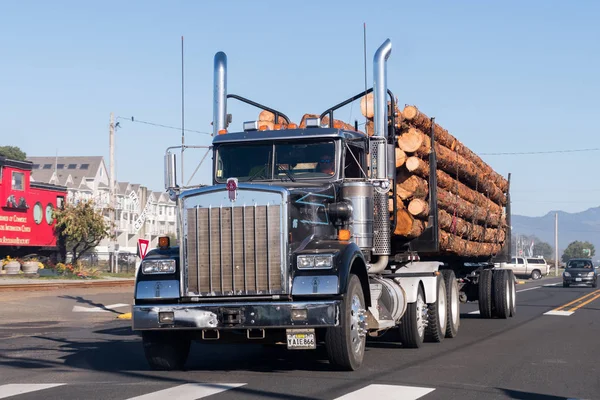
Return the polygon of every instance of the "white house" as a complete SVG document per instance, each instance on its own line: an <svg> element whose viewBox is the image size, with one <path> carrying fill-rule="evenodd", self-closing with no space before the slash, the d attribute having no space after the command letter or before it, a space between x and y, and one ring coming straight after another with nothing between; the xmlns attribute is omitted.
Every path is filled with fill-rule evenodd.
<svg viewBox="0 0 600 400"><path fill-rule="evenodd" d="M142 238L150 240L150 247L156 247L159 235L176 234L175 202L171 201L166 193L154 192L142 185L125 182L116 182L115 187L116 203L115 208L116 242L119 246L119 251L136 253L137 249L137 239ZM98 208L102 210L105 217L109 218L108 210L110 203L109 181L108 172L102 156L91 156L87 157L28 157L33 162L32 181L42 182L62 185L68 188L67 202L76 203L80 201L93 200ZM108 240L104 240L95 250L99 253L104 253L108 251Z"/></svg>

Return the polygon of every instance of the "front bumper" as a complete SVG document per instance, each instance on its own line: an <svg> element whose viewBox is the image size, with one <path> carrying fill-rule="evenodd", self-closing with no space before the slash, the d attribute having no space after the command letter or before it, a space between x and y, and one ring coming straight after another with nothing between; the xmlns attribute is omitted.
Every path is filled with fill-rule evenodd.
<svg viewBox="0 0 600 400"><path fill-rule="evenodd" d="M190 330L217 329L256 329L279 328L312 328L338 326L341 300L332 300L331 301L289 302L220 303L200 304L165 304L135 305L132 309L132 316L133 330L184 329ZM173 313L173 320L168 323L159 323L159 313ZM306 318L297 318L305 313L298 310L306 310Z"/></svg>
<svg viewBox="0 0 600 400"><path fill-rule="evenodd" d="M563 275L563 282L569 284L592 284L596 281L596 277L586 277L588 276L582 277L564 277Z"/></svg>

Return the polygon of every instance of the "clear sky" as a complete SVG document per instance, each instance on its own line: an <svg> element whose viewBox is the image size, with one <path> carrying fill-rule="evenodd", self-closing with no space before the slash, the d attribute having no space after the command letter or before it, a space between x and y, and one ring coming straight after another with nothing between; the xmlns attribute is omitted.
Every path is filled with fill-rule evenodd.
<svg viewBox="0 0 600 400"><path fill-rule="evenodd" d="M181 127L181 35L185 37L185 128L211 133L213 61L215 51L226 51L229 63L228 90L279 109L297 123L304 113L318 113L364 89L363 44L363 22L367 24L368 80L371 85L373 51L388 37L394 43L388 71L389 86L402 104L415 104L478 153L546 151L600 147L600 130L597 116L600 109L600 51L600 5L591 1L506 1L498 2L460 1L300 1L99 1L5 1L0 2L0 97L1 145L18 145L30 156L71 155L103 155L108 163L108 126L110 111L122 118L116 136L117 180L140 183L158 191L163 189L163 153L167 146L181 143L180 132L127 121L128 118ZM557 209L574 212L600 205L597 165L600 151L537 155L485 155L481 157L502 174L512 173L513 213L535 216ZM228 110L233 114L232 130L257 117L255 109L233 103ZM187 181L203 153L187 151L185 173ZM350 122L361 118L359 105L342 109L337 116ZM187 144L209 145L212 137L197 133L186 133ZM209 163L204 163L193 182L210 182Z"/></svg>

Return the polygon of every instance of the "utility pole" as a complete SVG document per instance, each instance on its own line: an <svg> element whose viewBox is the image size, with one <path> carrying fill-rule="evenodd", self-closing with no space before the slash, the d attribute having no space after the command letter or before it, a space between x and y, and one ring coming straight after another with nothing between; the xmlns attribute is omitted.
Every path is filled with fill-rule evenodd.
<svg viewBox="0 0 600 400"><path fill-rule="evenodd" d="M115 145L114 136L115 132L114 115L111 111L110 115L109 134L109 161L110 165L109 170L110 179L109 184L110 208L111 237L109 239L110 247L109 245L110 259L110 271L114 273L114 263L115 259L114 255L115 245L114 235L116 231L114 226L115 222L116 205L115 202L115 156Z"/></svg>
<svg viewBox="0 0 600 400"><path fill-rule="evenodd" d="M558 259L559 255L558 246L558 213L555 213L555 276L558 276L559 261Z"/></svg>

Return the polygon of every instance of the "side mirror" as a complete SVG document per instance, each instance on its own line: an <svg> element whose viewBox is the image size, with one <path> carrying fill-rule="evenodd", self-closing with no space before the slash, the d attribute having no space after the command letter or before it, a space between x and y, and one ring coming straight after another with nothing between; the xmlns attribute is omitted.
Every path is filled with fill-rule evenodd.
<svg viewBox="0 0 600 400"><path fill-rule="evenodd" d="M165 189L168 190L177 186L176 181L176 154L168 152L165 156L165 173L164 177Z"/></svg>

